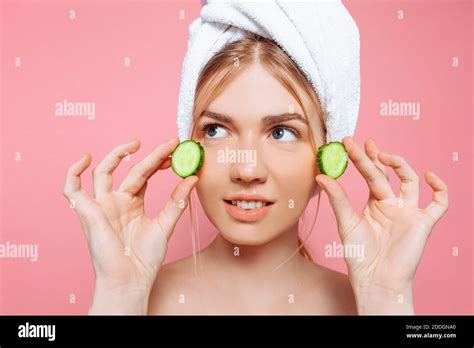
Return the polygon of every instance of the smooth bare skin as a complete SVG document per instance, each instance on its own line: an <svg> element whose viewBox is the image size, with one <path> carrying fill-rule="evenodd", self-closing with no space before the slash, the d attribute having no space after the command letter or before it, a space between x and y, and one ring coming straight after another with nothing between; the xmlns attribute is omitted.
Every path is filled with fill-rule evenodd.
<svg viewBox="0 0 474 348"><path fill-rule="evenodd" d="M111 175L124 152L136 152L138 144L123 145L107 156L94 172L95 199L90 198L80 187L80 175L90 164L90 157L86 156L70 168L64 191L67 198L76 200L76 207L88 239L96 276L96 290L90 313L185 314L304 314L413 314L411 283L427 239L434 225L446 211L448 206L447 188L441 179L429 172L425 174L425 180L433 189L433 202L424 209L418 207L419 179L403 158L379 151L372 140L367 140L363 151L349 136L343 140L351 161L367 182L370 196L361 216L354 212L342 186L335 180L317 172L315 158L309 142L309 130L303 121L293 120L267 126L262 123L263 116L283 114L291 104L295 113L303 113L295 99L258 64L238 75L209 106L208 111L225 114L232 118L233 124L222 123L204 116L200 117L193 138L201 142L206 150L206 160L198 176L183 180L174 191L173 197L159 216L154 218L143 216L143 198L147 179L159 169L169 168L168 156L177 143L162 145L143 161L133 167L117 191L112 190ZM271 271L297 248L298 221L316 184L320 185L328 196L337 220L339 233L344 244L364 244L366 254L362 263L347 257L348 276L326 269L303 258L299 253L276 272ZM192 256L161 267L166 250L167 241L184 209L177 207L179 199L186 201L194 184L203 208L220 233L199 255L201 276L195 277ZM255 192L276 202L265 219L252 223L245 223L232 219L224 209L223 198L233 194ZM216 160L217 150L225 148L257 150L257 163L220 163ZM401 181L400 197L396 197L388 183L387 166L392 167ZM207 123L219 123L212 133L201 128ZM276 139L274 129L284 127L283 138ZM124 245L133 245L130 257L124 256ZM292 136L291 128L297 130L301 137ZM288 199L294 200L294 208L289 208ZM239 256L235 255L235 246L239 246Z"/></svg>

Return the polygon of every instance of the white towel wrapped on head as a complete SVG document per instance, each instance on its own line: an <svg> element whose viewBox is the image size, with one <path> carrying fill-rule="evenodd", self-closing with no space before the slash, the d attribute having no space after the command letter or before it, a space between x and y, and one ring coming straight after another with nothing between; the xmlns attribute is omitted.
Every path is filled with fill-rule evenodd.
<svg viewBox="0 0 474 348"><path fill-rule="evenodd" d="M189 27L188 50L183 62L178 104L177 122L179 140L183 141L190 138L195 91L200 72L209 60L227 44L243 38L248 31L275 41L298 66L307 77L321 99L321 104L327 115L325 123L327 130L326 141L339 141L345 136L353 136L358 117L360 98L359 32L355 22L341 1L333 0L294 1L272 0L263 1L255 0L250 1L238 0L209 0L201 10L200 17L194 20Z"/></svg>

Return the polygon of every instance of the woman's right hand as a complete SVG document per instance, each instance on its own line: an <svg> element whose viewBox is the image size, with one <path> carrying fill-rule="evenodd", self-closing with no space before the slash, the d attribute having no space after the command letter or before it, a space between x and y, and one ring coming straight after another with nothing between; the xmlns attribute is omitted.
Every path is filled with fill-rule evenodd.
<svg viewBox="0 0 474 348"><path fill-rule="evenodd" d="M88 244L96 277L96 284L93 303L88 313L108 314L113 313L146 314L149 295L159 269L166 255L167 243L179 218L187 207L190 192L198 180L198 176L192 176L183 180L177 185L168 201L158 216L145 216L144 197L148 180L156 171L169 168L172 162L169 156L180 141L176 137L159 146L141 161L131 168L118 189L114 191L112 174L124 157L137 151L141 143L136 139L126 144L119 145L108 154L93 171L93 185L95 198L91 198L81 186L81 174L91 165L91 157L88 153L68 169L63 193L79 216Z"/></svg>

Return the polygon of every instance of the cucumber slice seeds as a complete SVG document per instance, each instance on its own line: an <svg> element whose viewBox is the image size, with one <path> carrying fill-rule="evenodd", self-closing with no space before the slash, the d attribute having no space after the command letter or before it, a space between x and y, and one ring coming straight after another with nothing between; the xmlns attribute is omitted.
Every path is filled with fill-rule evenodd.
<svg viewBox="0 0 474 348"><path fill-rule="evenodd" d="M327 175L332 178L335 179L339 178L345 171L347 167L348 163L348 155L346 150L344 146L341 142L335 141L323 145L319 147L317 154L317 162L321 173Z"/></svg>
<svg viewBox="0 0 474 348"><path fill-rule="evenodd" d="M204 160L204 149L199 142L191 140L186 140L179 144L174 150L171 155L172 167L173 171L179 176L183 178L193 175L198 172L201 167Z"/></svg>

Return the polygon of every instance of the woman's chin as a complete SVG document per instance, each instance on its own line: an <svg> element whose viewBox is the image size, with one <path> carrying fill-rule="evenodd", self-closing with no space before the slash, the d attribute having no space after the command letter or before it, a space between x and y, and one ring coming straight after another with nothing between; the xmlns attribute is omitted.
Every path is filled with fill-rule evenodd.
<svg viewBox="0 0 474 348"><path fill-rule="evenodd" d="M278 236L275 234L266 233L262 228L257 228L257 226L252 226L238 227L232 228L229 223L224 229L220 229L220 235L230 243L237 245L243 245L256 246L265 244Z"/></svg>

